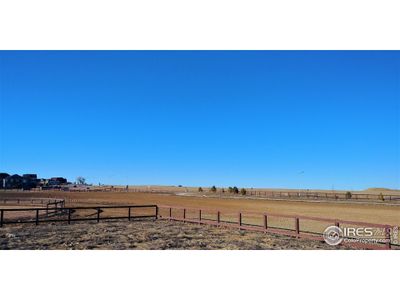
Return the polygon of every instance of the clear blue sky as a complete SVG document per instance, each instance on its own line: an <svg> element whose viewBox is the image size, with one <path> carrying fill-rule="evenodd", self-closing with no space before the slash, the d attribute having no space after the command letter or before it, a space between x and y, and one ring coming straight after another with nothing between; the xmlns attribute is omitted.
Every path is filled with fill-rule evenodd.
<svg viewBox="0 0 400 300"><path fill-rule="evenodd" d="M0 172L17 173L38 173L39 177L65 176L72 181L79 175L87 178L89 182L109 184L150 184L208 186L227 186L309 188L362 189L370 187L400 188L400 52L346 51L105 51L12 52L1 51L0 56L1 143L0 154Z"/></svg>

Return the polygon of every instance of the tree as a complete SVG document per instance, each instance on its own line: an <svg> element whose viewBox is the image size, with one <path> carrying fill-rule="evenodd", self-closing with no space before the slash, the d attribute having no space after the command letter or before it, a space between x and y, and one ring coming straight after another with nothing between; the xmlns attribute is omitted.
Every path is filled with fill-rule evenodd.
<svg viewBox="0 0 400 300"><path fill-rule="evenodd" d="M86 184L86 179L84 177L80 176L79 175L76 179L77 184L84 185Z"/></svg>
<svg viewBox="0 0 400 300"><path fill-rule="evenodd" d="M229 193L233 193L233 188L232 187L228 187L228 191Z"/></svg>
<svg viewBox="0 0 400 300"><path fill-rule="evenodd" d="M247 192L246 189L242 188L240 191L241 195L246 195Z"/></svg>
<svg viewBox="0 0 400 300"><path fill-rule="evenodd" d="M214 186L213 185L210 189L210 191L215 193L217 190L218 189Z"/></svg>
<svg viewBox="0 0 400 300"><path fill-rule="evenodd" d="M199 187L198 190L198 192L203 192L203 191L202 187Z"/></svg>
<svg viewBox="0 0 400 300"><path fill-rule="evenodd" d="M233 192L234 194L238 194L239 193L239 189L235 186L233 188Z"/></svg>
<svg viewBox="0 0 400 300"><path fill-rule="evenodd" d="M352 197L351 191L350 193L349 191L345 193L347 194L345 195L346 197L346 199L351 199Z"/></svg>

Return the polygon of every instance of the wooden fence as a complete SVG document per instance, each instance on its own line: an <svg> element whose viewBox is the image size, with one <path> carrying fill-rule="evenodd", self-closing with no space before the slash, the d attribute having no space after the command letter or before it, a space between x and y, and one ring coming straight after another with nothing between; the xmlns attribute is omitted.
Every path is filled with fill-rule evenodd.
<svg viewBox="0 0 400 300"><path fill-rule="evenodd" d="M56 205L51 208L0 208L0 228L6 224L33 223L37 225L44 222L66 222L70 224L75 221L93 221L125 219L130 221L136 219L159 219L217 226L282 235L321 241L323 240L323 232L329 226L345 227L370 228L375 230L377 235L360 242L356 237L345 239L344 244L358 248L383 249L399 248L398 237L398 228L390 225L335 219L284 214L245 212L234 212L196 208L191 208L172 206L150 205L93 206L67 207ZM53 213L49 214L50 209Z"/></svg>
<svg viewBox="0 0 400 300"><path fill-rule="evenodd" d="M223 227L235 228L241 230L246 230L290 236L307 239L323 241L323 231L329 226L339 226L365 227L374 229L381 236L377 239L368 238L359 243L355 237L346 239L345 244L359 248L380 249L390 249L393 247L400 247L397 240L398 228L388 225L354 221L303 216L267 213L241 212L235 213L216 210L180 207L172 206L159 206L159 218L163 219L200 224L205 224Z"/></svg>
<svg viewBox="0 0 400 300"><path fill-rule="evenodd" d="M92 221L109 220L126 219L130 221L134 219L157 218L158 210L157 205L125 205L121 206L102 206L80 207L53 207L51 216L49 213L49 208L0 208L0 228L6 224L34 223L37 225L43 222L66 222L69 224L75 221ZM151 209L151 212L146 214L135 214L135 210L141 212L145 209ZM88 212L88 211L92 213L84 215L78 212Z"/></svg>

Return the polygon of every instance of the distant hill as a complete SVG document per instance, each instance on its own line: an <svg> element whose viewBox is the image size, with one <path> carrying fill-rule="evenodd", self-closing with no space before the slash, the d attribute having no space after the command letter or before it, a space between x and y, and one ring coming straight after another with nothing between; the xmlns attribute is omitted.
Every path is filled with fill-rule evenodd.
<svg viewBox="0 0 400 300"><path fill-rule="evenodd" d="M400 192L400 190L398 189L381 188L380 188L369 188L364 190L367 192Z"/></svg>

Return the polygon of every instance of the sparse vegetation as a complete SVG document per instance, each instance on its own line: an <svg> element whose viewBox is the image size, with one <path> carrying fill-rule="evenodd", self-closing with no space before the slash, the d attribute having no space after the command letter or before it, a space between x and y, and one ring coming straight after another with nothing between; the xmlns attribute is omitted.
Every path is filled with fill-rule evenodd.
<svg viewBox="0 0 400 300"><path fill-rule="evenodd" d="M198 192L203 192L203 191L202 187L199 187L198 190Z"/></svg>
<svg viewBox="0 0 400 300"><path fill-rule="evenodd" d="M214 186L213 185L210 189L210 191L215 193L217 190L218 189Z"/></svg>
<svg viewBox="0 0 400 300"><path fill-rule="evenodd" d="M239 193L239 189L235 186L233 188L233 192L234 194L238 194Z"/></svg>
<svg viewBox="0 0 400 300"><path fill-rule="evenodd" d="M345 195L346 199L351 199L352 198L352 194L349 190L348 193L347 191Z"/></svg>
<svg viewBox="0 0 400 300"><path fill-rule="evenodd" d="M229 193L233 193L233 188L232 187L228 187L228 191Z"/></svg>
<svg viewBox="0 0 400 300"><path fill-rule="evenodd" d="M246 189L242 188L240 191L241 195L246 195L247 192Z"/></svg>
<svg viewBox="0 0 400 300"><path fill-rule="evenodd" d="M270 234L264 234L257 232L247 232L205 225L191 224L163 221L121 221L117 222L107 221L96 224L81 222L70 225L62 223L50 224L46 223L39 226L34 226L26 224L19 224L5 227L0 233L0 249L29 249L34 250L57 249L61 250L72 249L107 249L111 250L136 249L147 250L152 249L156 250L167 249L245 249L249 250L264 249L332 249L332 247L321 241L314 241Z"/></svg>

